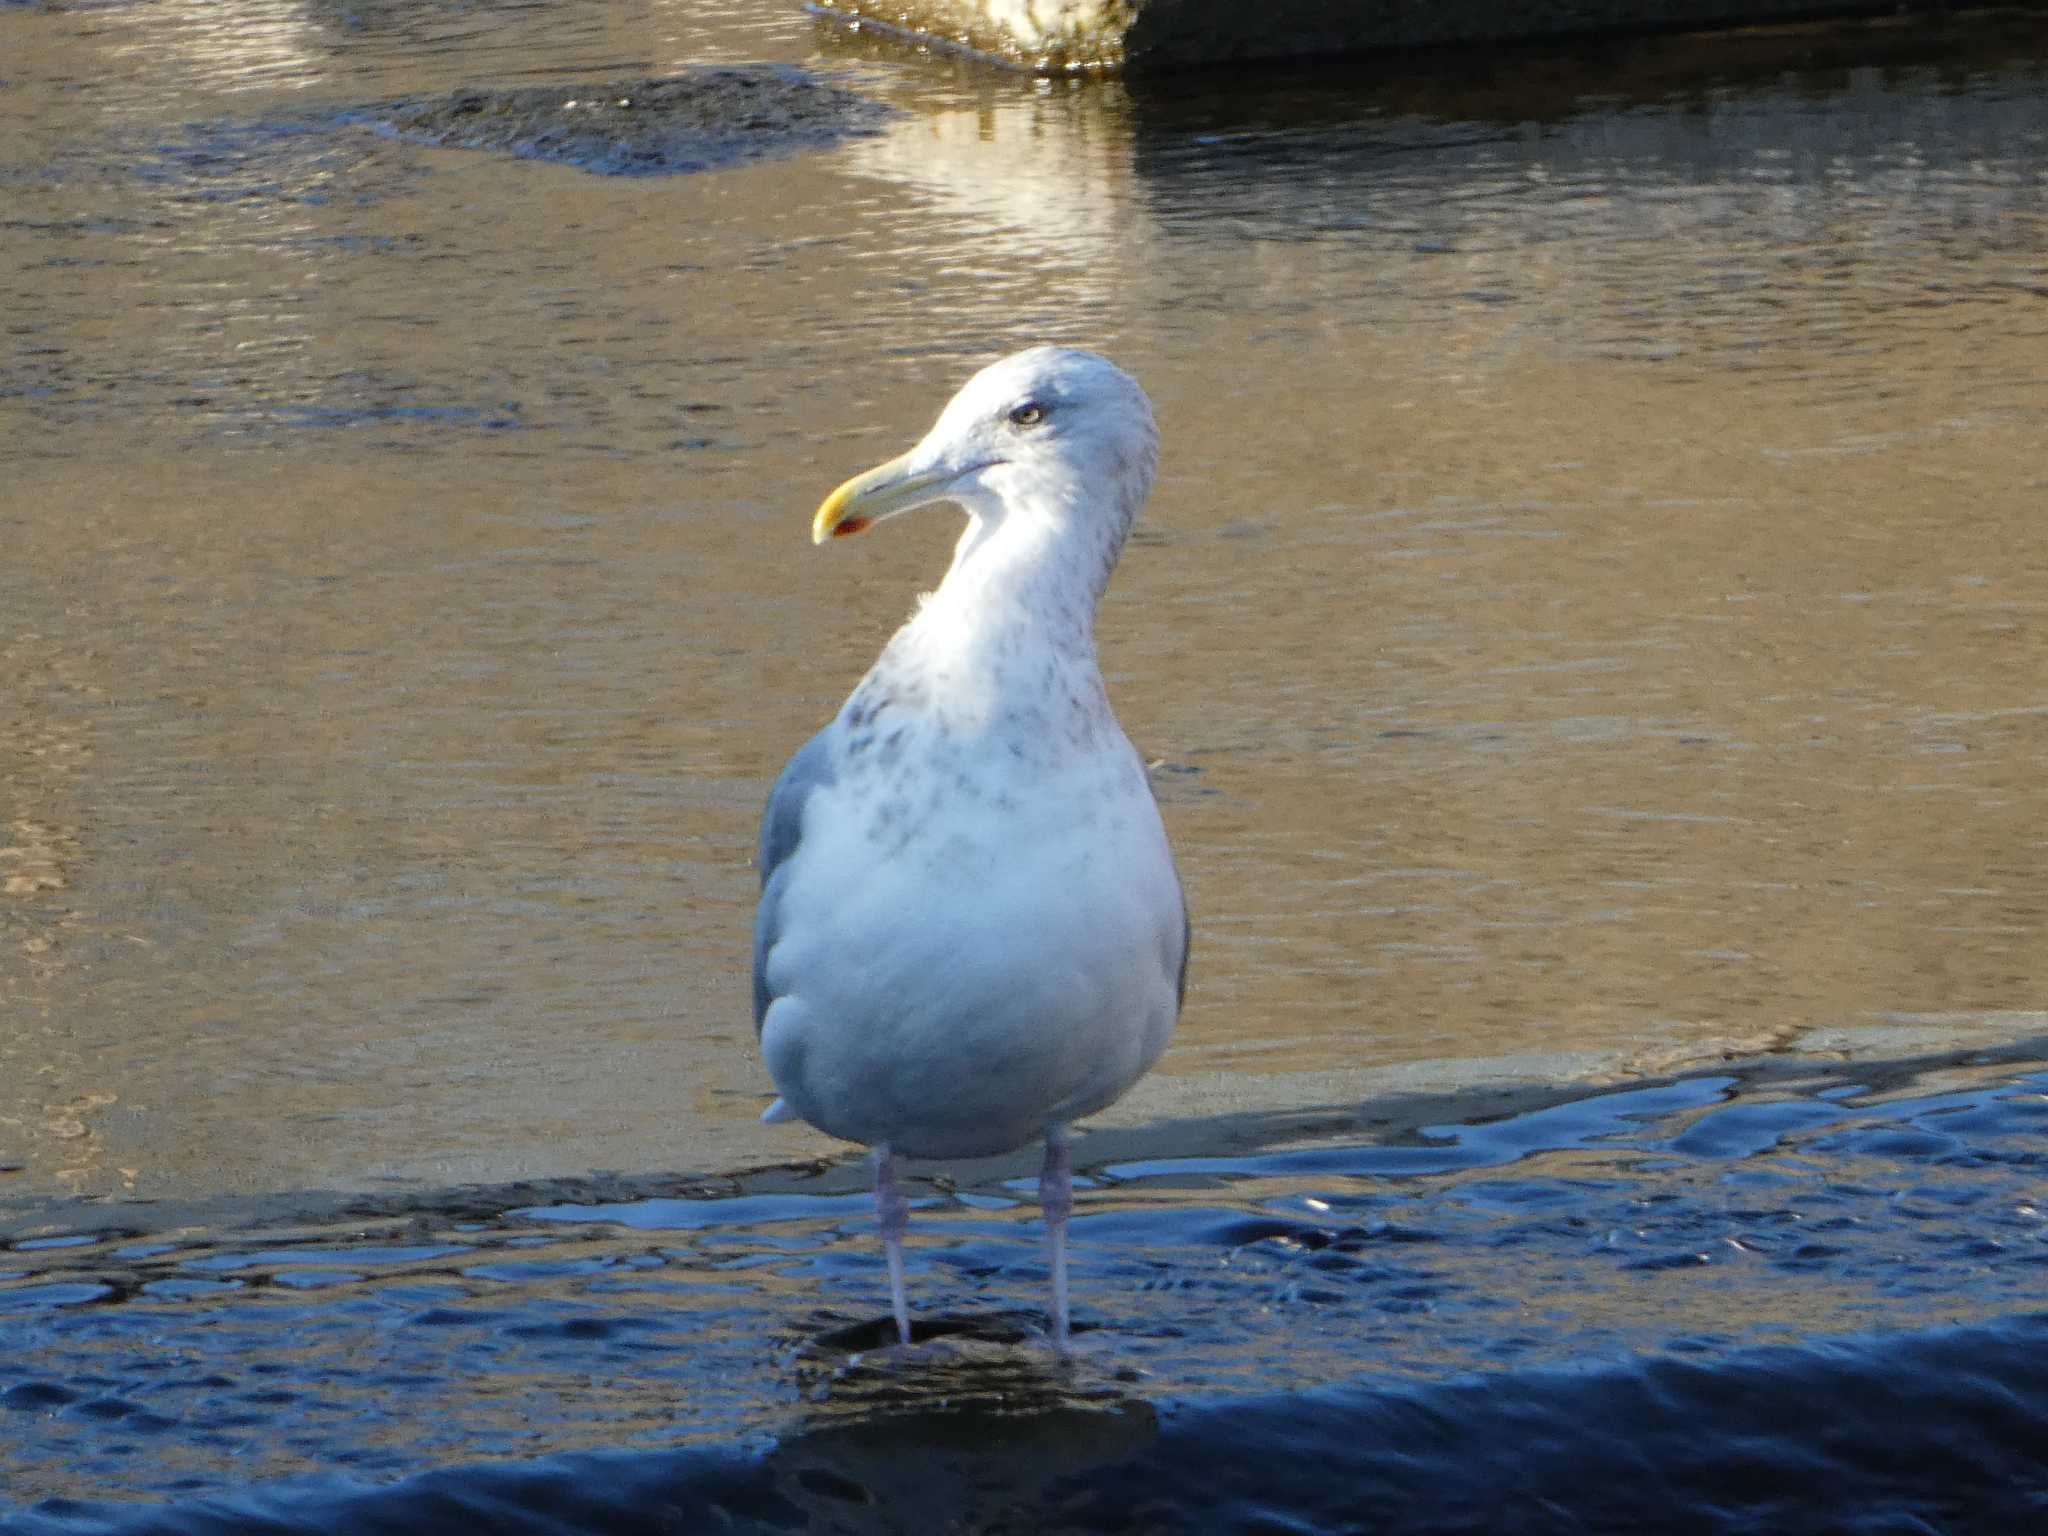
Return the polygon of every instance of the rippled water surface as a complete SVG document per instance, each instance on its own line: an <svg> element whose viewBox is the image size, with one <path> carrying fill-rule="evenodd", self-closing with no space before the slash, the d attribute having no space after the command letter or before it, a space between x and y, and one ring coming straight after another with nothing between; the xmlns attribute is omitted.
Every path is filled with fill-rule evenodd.
<svg viewBox="0 0 2048 1536"><path fill-rule="evenodd" d="M1030 338L1090 340L1126 361L1156 395L1169 449L1149 531L1124 564L1102 630L1120 713L1152 758L1200 921L1190 1006L1176 1047L1121 1120L1352 1100L1414 1076L1615 1074L1899 1028L1943 1042L2029 1033L2040 1024L2048 658L2042 631L2048 116L2038 21L1688 41L1455 70L1127 88L1037 83L870 48L774 5L237 6L161 3L0 12L6 668L5 998L0 1093L12 1193L157 1196L733 1166L827 1149L753 1124L766 1086L744 1021L751 840L763 788L945 561L947 514L821 553L803 535L820 490L909 441L972 364ZM380 134L365 107L478 85L603 81L749 61L804 68L896 108L883 132L714 174L622 177Z"/></svg>
<svg viewBox="0 0 2048 1536"><path fill-rule="evenodd" d="M0 1234L0 1511L63 1528L83 1501L243 1500L193 1522L628 1527L671 1505L764 1524L880 1520L913 1465L970 1525L1005 1488L1083 1529L1170 1528L1201 1498L1251 1530L1568 1507L1585 1530L1685 1508L1701 1528L1792 1530L1791 1486L1827 1486L1874 1529L2029 1529L2042 1500L2039 1186L2047 857L2048 25L2024 13L1153 85L1037 83L851 38L776 3L115 2L0 7ZM1153 392L1167 445L1160 487L1101 623L1110 686L1154 773L1197 916L1188 1013L1167 1059L1091 1140L1077 1285L1100 1349L1060 1377L1026 1346L1041 1284L1019 1167L964 1168L919 1211L915 1293L961 1355L910 1381L849 1362L875 1323L879 1280L859 1171L801 1128L765 1128L744 983L760 798L947 558L946 513L814 552L807 517L825 488L906 445L972 366L1042 338L1109 350ZM661 176L415 141L390 104L738 65L805 71L887 109ZM996 1437L1046 1454L972 1461L998 1402L1044 1410ZM1261 1493L1285 1455L1330 1471Z"/></svg>
<svg viewBox="0 0 2048 1536"><path fill-rule="evenodd" d="M155 1500L177 1505L179 1530L662 1528L663 1511L723 1509L738 1529L1354 1529L1522 1529L1674 1529L1880 1529L1912 1510L1944 1530L1983 1529L2048 1504L2048 1315L2039 1312L2048 1255L2041 1177L2048 1141L2048 1073L2007 1062L1895 1064L1856 1076L1793 1069L1683 1078L1360 1142L1350 1126L1236 1127L1256 1147L1202 1158L1092 1148L1075 1236L1080 1357L1061 1368L1038 1340L1043 1267L1021 1177L918 1189L909 1269L926 1345L910 1359L868 1353L887 1328L871 1200L841 1174L773 1175L653 1197L592 1184L413 1207L361 1203L316 1220L74 1232L1 1250L0 1471L26 1533L152 1527Z"/></svg>

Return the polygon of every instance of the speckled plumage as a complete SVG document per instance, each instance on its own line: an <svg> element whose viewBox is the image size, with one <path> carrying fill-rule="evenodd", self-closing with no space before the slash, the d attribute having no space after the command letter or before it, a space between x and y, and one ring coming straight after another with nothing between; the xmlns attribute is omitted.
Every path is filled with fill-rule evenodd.
<svg viewBox="0 0 2048 1536"><path fill-rule="evenodd" d="M1150 486L1158 448L1149 405L1133 380L1095 354L1043 347L1002 360L970 380L912 452L843 486L819 513L820 536L941 499L959 503L970 519L945 580L893 638L833 721L794 757L770 796L761 842L762 901L755 932L755 1022L780 1097L767 1119L795 1118L876 1148L899 1323L909 1338L900 1285L900 1229L891 1235L893 1157L977 1157L1048 1139L1048 1216L1064 1211L1065 1125L1119 1098L1162 1051L1179 1012L1189 935L1180 885L1142 762L1112 715L1092 639L1096 606ZM1056 1336L1065 1336L1063 1263L1056 1235Z"/></svg>

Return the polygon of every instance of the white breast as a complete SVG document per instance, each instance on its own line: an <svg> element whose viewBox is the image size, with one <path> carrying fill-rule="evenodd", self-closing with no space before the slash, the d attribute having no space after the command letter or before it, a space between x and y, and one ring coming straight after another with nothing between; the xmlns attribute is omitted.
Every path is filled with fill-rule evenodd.
<svg viewBox="0 0 2048 1536"><path fill-rule="evenodd" d="M1184 929L1180 892L1161 822L1135 752L1113 726L1093 751L1012 776L961 772L938 732L898 745L897 762L850 774L814 794L783 894L783 938L767 958L774 1001L763 1024L763 1052L777 1087L800 1116L837 1137L890 1145L908 1156L975 1156L1007 1150L1118 1098L1158 1057L1174 1024Z"/></svg>

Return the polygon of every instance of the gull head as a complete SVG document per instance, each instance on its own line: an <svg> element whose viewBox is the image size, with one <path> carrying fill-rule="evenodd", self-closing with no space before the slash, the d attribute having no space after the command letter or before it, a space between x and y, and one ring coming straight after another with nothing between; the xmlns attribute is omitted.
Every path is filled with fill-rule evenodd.
<svg viewBox="0 0 2048 1536"><path fill-rule="evenodd" d="M1092 518L1114 524L1095 531L1119 545L1150 490L1159 443L1149 401L1134 379L1092 351L1043 346L1010 355L982 369L957 392L922 441L902 455L844 482L828 496L813 518L813 542L848 536L907 510L942 501L956 503L985 534L1011 517Z"/></svg>

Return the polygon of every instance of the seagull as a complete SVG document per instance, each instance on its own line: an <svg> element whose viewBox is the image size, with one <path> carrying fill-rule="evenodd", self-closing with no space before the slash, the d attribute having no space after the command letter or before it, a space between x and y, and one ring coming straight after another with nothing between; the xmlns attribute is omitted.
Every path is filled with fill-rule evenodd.
<svg viewBox="0 0 2048 1536"><path fill-rule="evenodd" d="M1042 345L998 360L966 382L916 447L832 490L813 518L813 542L847 537L912 508L951 501L968 517L945 579L896 633L831 722L794 755L769 794L761 833L753 982L759 1047L778 1094L763 1121L800 1121L873 1150L878 1214L898 1340L912 1343L902 1251L910 1204L898 1181L898 1159L980 1158L1044 1140L1039 1191L1050 1255L1052 1345L1069 1345L1066 1227L1073 1203L1069 1125L1119 1099L1159 1058L1180 1014L1191 934L1181 884L1143 762L1113 716L1097 661L1093 628L1099 601L1154 478L1159 441L1148 399L1133 378L1096 353Z"/></svg>

